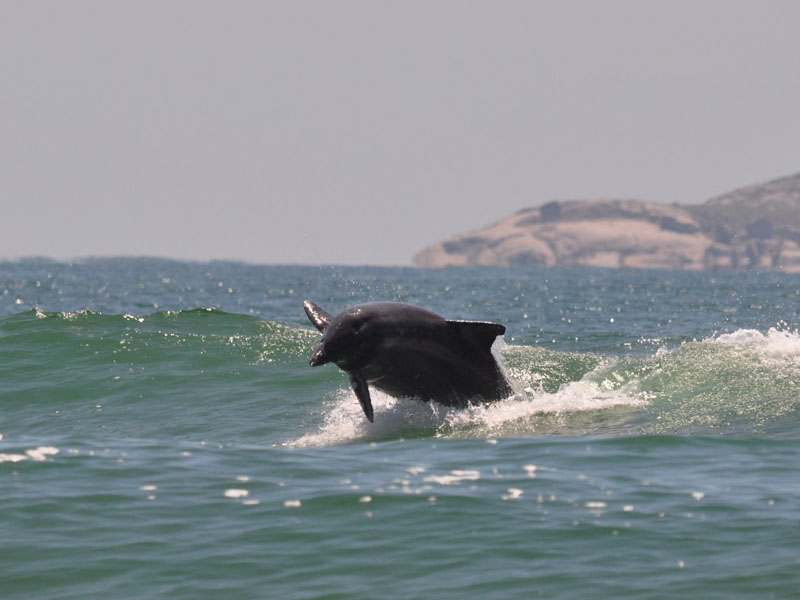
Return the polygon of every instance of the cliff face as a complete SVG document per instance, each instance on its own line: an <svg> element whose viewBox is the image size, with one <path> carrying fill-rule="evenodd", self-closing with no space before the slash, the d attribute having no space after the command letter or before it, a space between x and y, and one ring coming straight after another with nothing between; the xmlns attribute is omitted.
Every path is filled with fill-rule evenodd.
<svg viewBox="0 0 800 600"><path fill-rule="evenodd" d="M800 174L763 184L740 189L697 206L666 205L630 200L555 201L536 208L526 209L481 230L461 235L423 249L412 260L420 267L440 267L454 265L483 265L586 266L685 269L779 269L789 272L800 272Z"/></svg>

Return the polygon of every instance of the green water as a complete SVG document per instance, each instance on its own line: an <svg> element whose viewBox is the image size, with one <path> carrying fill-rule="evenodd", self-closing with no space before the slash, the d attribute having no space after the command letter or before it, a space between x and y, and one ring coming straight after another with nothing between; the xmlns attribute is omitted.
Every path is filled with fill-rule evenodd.
<svg viewBox="0 0 800 600"><path fill-rule="evenodd" d="M569 598L795 598L800 578L800 334L800 278L776 273L720 274L622 270L323 268L116 259L64 264L38 260L0 264L0 599L12 598ZM507 325L507 335L493 347L516 391L514 397L492 405L455 409L374 392L375 424L367 423L344 375L331 365L313 369L306 363L319 339L299 305L307 297L330 311L373 299L416 303L451 318L493 320Z"/></svg>

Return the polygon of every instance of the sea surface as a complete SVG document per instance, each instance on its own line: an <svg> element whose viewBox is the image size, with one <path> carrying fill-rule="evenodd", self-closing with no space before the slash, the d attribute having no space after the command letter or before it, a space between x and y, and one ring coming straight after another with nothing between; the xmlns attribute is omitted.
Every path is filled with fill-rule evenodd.
<svg viewBox="0 0 800 600"><path fill-rule="evenodd" d="M150 259L91 259L68 264L39 259L0 263L0 599L405 598L443 599L566 598L797 598L800 594L800 276L777 273L714 273L591 269L469 268L426 270L407 268L259 266L225 262L195 263ZM450 318L500 322L508 331L492 348L516 390L513 398L459 410L373 391L375 423L367 423L343 373L332 365L311 369L307 362L320 337L302 312L304 298L334 313L349 305L381 299L414 303Z"/></svg>

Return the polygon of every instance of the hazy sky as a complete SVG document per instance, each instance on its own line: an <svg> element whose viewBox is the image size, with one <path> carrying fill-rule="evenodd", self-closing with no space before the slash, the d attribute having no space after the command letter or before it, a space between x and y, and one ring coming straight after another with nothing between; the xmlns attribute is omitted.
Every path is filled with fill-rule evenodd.
<svg viewBox="0 0 800 600"><path fill-rule="evenodd" d="M352 2L348 1L0 1L0 259L23 256L154 255L190 259L239 259L260 263L407 264L420 247L556 198L629 197L662 202L696 203L739 186L800 172L800 1L665 0Z"/></svg>

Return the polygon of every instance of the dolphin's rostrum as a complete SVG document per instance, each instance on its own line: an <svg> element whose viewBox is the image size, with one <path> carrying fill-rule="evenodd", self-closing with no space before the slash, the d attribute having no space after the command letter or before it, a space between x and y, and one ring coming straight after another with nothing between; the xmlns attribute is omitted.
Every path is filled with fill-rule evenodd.
<svg viewBox="0 0 800 600"><path fill-rule="evenodd" d="M505 327L495 323L448 320L430 311L408 304L389 302L376 302L349 307L334 317L307 299L302 303L308 318L323 334L323 339L309 360L312 367L332 362L350 375L351 384L369 422L374 420L369 384L394 396L410 396L426 401L433 400L449 406L464 406L471 401L493 401L509 396L512 390L490 351L495 338L505 332Z"/></svg>

